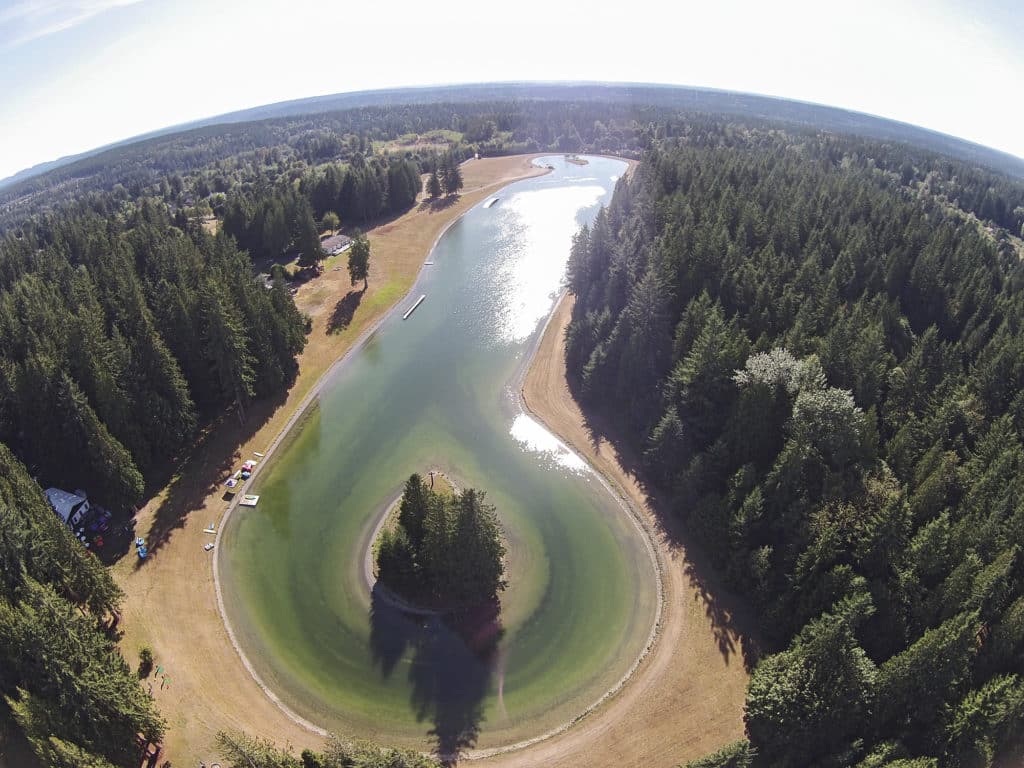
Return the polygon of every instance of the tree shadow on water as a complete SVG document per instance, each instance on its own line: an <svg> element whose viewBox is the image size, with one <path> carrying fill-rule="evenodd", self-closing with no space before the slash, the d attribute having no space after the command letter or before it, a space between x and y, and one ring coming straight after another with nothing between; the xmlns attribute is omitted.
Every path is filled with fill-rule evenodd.
<svg viewBox="0 0 1024 768"><path fill-rule="evenodd" d="M371 607L371 643L373 656L384 678L389 677L405 654L411 652L408 676L411 687L410 699L418 720L433 724L428 733L434 743L434 751L445 764L455 764L462 753L476 745L483 718L483 703L491 687L500 641L504 633L500 618L499 600L459 614L421 616L404 612L387 601L375 585Z"/></svg>

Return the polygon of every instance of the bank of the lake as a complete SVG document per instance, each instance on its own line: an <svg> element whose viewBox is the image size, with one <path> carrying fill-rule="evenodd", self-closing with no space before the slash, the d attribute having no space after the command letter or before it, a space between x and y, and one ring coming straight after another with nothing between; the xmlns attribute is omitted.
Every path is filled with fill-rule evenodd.
<svg viewBox="0 0 1024 768"><path fill-rule="evenodd" d="M440 231L465 212L516 179L545 173L531 163L531 155L468 161L463 166L465 185L462 195L453 205L441 208L422 206L368 231L373 251L370 285L347 329L331 331L331 322L335 307L351 289L346 271L330 271L300 288L295 303L313 319L313 328L301 357L299 377L284 402L260 402L249 408L244 426L231 413L207 432L177 476L138 512L136 531L157 545L143 568L126 558L114 568L115 577L125 592L122 651L134 665L140 645L149 643L169 677L168 685L154 685L153 696L169 725L163 758L186 764L213 763L217 757L214 740L218 729L237 729L299 747L320 745L320 737L292 720L260 689L233 649L216 603L211 553L202 548L212 538L203 531L210 522L218 524L225 511L222 478L256 450L264 454L336 360L344 356L410 288Z"/></svg>
<svg viewBox="0 0 1024 768"><path fill-rule="evenodd" d="M744 667L740 638L732 626L745 609L723 586L698 550L687 549L685 530L657 510L658 502L625 466L631 466L607 439L596 435L568 386L564 350L565 333L571 317L573 296L565 295L553 313L523 383L522 395L529 412L589 462L628 503L649 532L662 564L664 601L659 640L621 691L574 728L516 753L495 755L486 761L487 768L619 768L623 765L677 765L702 756L744 735L743 713L748 675Z"/></svg>
<svg viewBox="0 0 1024 768"><path fill-rule="evenodd" d="M428 297L407 322L393 317L326 382L316 404L255 480L260 506L233 517L221 538L220 562L227 617L257 676L300 716L328 729L445 752L468 747L490 749L540 736L571 721L619 682L648 642L658 607L655 571L644 536L596 476L561 454L536 449L536 436L519 411L517 379L560 287L572 234L606 201L625 163L595 158L583 168L552 157L553 175L507 187L497 205L473 209L439 241L414 293ZM527 554L530 584L505 600L499 626L480 626L472 637L444 623L408 617L365 594L364 557L383 507L399 492L392 482L441 455L454 475L485 488ZM483 658L478 652L486 634L501 633L495 654Z"/></svg>

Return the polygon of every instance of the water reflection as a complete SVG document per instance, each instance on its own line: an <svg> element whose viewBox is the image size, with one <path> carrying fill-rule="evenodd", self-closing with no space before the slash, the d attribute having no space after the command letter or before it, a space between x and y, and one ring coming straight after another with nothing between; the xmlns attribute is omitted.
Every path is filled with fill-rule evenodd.
<svg viewBox="0 0 1024 768"><path fill-rule="evenodd" d="M494 241L501 244L496 263L488 275L486 290L487 304L496 310L494 317L496 338L505 343L521 342L534 333L538 324L551 310L554 297L561 285L573 236L579 228L579 223L573 214L594 205L606 194L606 190L591 180L579 180L589 182L515 193L490 210L496 215L500 234Z"/></svg>
<svg viewBox="0 0 1024 768"><path fill-rule="evenodd" d="M521 413L515 417L510 429L510 434L525 450L542 454L558 465L575 473L582 474L588 469L584 461L556 437L542 424L525 413Z"/></svg>
<svg viewBox="0 0 1024 768"><path fill-rule="evenodd" d="M371 647L374 661L384 679L390 677L407 652L412 652L408 662L408 679L411 685L410 701L418 722L432 722L428 734L434 742L435 752L446 762L454 763L459 755L475 746L484 718L484 701L492 685L500 641L504 633L498 600L456 615L415 615L404 612L387 601L379 585L375 585L370 599Z"/></svg>

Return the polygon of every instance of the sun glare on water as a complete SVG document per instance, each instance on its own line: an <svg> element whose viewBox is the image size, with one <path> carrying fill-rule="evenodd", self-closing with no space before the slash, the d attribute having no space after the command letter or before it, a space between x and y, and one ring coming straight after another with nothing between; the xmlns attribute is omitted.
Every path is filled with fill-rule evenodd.
<svg viewBox="0 0 1024 768"><path fill-rule="evenodd" d="M534 332L538 324L551 311L554 299L561 286L573 237L578 229L576 213L597 203L606 192L601 186L580 184L518 193L499 203L493 210L500 212L503 244L494 278L493 292L503 295L503 301L493 302L499 309L494 319L494 336L503 343L522 342Z"/></svg>
<svg viewBox="0 0 1024 768"><path fill-rule="evenodd" d="M577 474L583 474L588 470L585 462L549 431L539 422L524 413L520 413L514 419L510 429L510 433L514 439L522 445L525 450L545 455L556 464Z"/></svg>

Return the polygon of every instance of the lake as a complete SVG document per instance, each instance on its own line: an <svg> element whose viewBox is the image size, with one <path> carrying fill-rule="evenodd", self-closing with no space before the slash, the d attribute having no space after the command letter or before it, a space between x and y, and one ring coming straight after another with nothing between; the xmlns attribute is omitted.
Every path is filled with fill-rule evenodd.
<svg viewBox="0 0 1024 768"><path fill-rule="evenodd" d="M554 166L552 173L512 184L464 215L440 238L412 292L359 350L330 375L313 406L254 479L250 492L261 496L258 508L237 508L223 531L218 564L227 618L244 653L263 682L294 712L331 732L446 753L511 744L539 736L581 714L624 676L648 641L657 612L656 572L646 542L629 514L583 461L522 411L519 394L523 372L563 283L572 237L607 201L626 163L592 156L584 166L554 156L537 162ZM506 532L511 580L498 616L482 611L458 621L402 615L368 586L363 565L373 528L410 473L440 468L461 485L484 489ZM427 297L406 321L401 316L421 294Z"/></svg>

